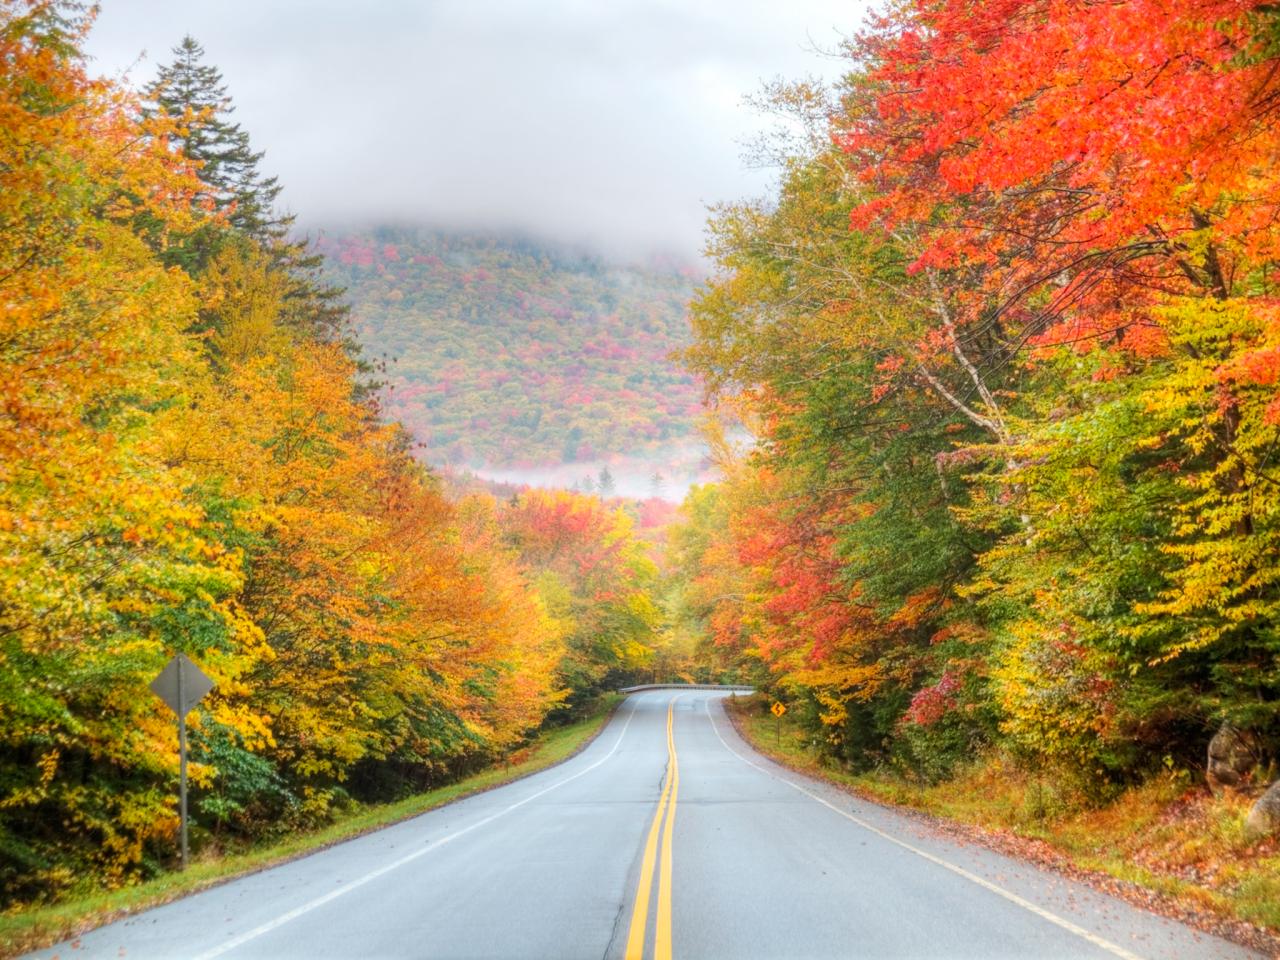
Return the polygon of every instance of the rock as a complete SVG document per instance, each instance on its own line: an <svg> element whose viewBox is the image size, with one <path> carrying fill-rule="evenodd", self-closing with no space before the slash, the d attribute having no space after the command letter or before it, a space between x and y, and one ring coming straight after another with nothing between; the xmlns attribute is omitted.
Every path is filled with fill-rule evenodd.
<svg viewBox="0 0 1280 960"><path fill-rule="evenodd" d="M1224 723L1209 743L1206 779L1211 789L1216 793L1246 786L1254 769L1263 760L1259 741L1252 732L1239 729Z"/></svg>
<svg viewBox="0 0 1280 960"><path fill-rule="evenodd" d="M1251 808L1246 820L1245 831L1248 838L1256 838L1280 833L1280 780L1273 782Z"/></svg>

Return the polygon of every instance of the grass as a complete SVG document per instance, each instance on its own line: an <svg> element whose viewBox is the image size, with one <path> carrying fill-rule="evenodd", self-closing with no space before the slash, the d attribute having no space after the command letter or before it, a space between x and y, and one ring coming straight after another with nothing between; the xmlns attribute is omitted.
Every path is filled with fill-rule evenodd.
<svg viewBox="0 0 1280 960"><path fill-rule="evenodd" d="M15 909L0 915L0 957L10 957L55 943L128 914L134 913L299 857L529 775L564 761L584 747L601 729L623 697L610 694L593 715L577 723L548 731L518 753L518 762L497 766L443 787L393 803L361 807L324 828L232 855L197 858L185 872L165 874L148 881L118 889L98 892L53 904Z"/></svg>
<svg viewBox="0 0 1280 960"><path fill-rule="evenodd" d="M826 762L809 742L808 735L786 717L780 722L764 711L767 704L756 698L739 701L735 717L740 732L761 752L798 771L845 786L868 799L910 807L1008 840L1002 845L1056 866L1105 874L1153 892L1192 912L1251 923L1274 934L1280 933L1280 838L1249 840L1243 825L1253 798L1230 795L1217 797L1183 773L1171 772L1128 790L1103 807L1088 803L1068 785L1032 775L999 754L981 758L946 781L932 785L912 782L887 769L857 775Z"/></svg>

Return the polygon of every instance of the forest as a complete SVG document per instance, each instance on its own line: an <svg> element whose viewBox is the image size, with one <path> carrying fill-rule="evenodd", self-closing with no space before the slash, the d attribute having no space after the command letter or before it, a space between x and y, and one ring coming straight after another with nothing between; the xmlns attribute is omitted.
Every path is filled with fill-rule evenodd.
<svg viewBox="0 0 1280 960"><path fill-rule="evenodd" d="M591 713L607 690L644 679L746 681L778 701L823 767L926 786L958 781L977 766L1036 779L1037 815L1101 807L1150 782L1257 793L1276 777L1280 722L1280 306L1274 285L1280 238L1280 12L1248 1L900 0L845 43L843 80L770 83L766 99L786 137L770 141L780 174L772 196L716 207L708 225L709 281L671 263L623 267L530 240L402 227L301 239L215 68L189 36L141 90L93 74L82 50L94 17L74 4L0 0L0 704L0 910L136 883L173 867L178 749L172 716L145 688L175 652L188 653L216 683L191 719L193 839L213 853L319 827L358 805L403 797L502 761L539 731ZM703 431L721 479L695 487L680 507L619 499L603 470L591 492L504 487L463 475L468 468L589 462L693 439L704 402L718 415ZM1205 755L1210 740L1231 746L1216 768Z"/></svg>
<svg viewBox="0 0 1280 960"><path fill-rule="evenodd" d="M774 197L719 208L708 231L717 272L691 305L694 342L684 356L716 402L752 428L756 444L745 451L718 444L724 482L695 489L672 536L690 624L705 633L707 655L785 699L816 749L846 770L890 770L919 783L941 782L981 758L1003 757L1056 783L1066 803L1097 803L1167 770L1202 778L1214 733L1235 743L1234 770L1209 770L1225 785L1261 787L1274 778L1280 734L1280 402L1280 326L1275 285L1280 206L1280 18L1272 8L1234 0L1104 3L910 1L893 5L846 45L843 82L773 84L770 105L791 137L776 159L783 171Z"/></svg>
<svg viewBox="0 0 1280 960"><path fill-rule="evenodd" d="M440 480L414 458L412 438L381 408L377 364L361 356L340 292L276 206L280 184L264 174L217 71L189 36L141 92L91 75L81 50L93 18L77 5L18 2L0 5L0 150L0 807L0 906L42 902L155 876L173 864L178 756L174 719L146 687L175 652L187 653L215 681L214 691L190 716L193 843L206 853L318 826L354 804L402 796L498 761L540 727L569 719L650 663L658 620L655 563L622 505L566 492L523 491L499 499L482 490L448 500Z"/></svg>
<svg viewBox="0 0 1280 960"><path fill-rule="evenodd" d="M385 410L417 436L429 463L466 468L543 466L605 459L612 455L655 455L655 468L673 474L673 465L661 463L662 447L694 440L702 403L692 376L675 362L674 354L690 342L685 312L698 273L691 267L657 258L643 266L619 265L532 239L383 228L364 233L321 235L316 248L326 256L326 277L346 288L353 312L353 329L371 360L387 358Z"/></svg>

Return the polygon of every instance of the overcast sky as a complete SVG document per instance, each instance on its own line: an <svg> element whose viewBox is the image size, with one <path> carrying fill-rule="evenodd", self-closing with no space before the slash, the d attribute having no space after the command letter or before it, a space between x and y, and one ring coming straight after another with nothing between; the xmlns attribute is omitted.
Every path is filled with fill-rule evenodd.
<svg viewBox="0 0 1280 960"><path fill-rule="evenodd" d="M104 0L88 49L100 72L146 83L185 32L194 35L223 74L243 125L266 156L263 169L285 183L284 201L305 226L417 222L448 227L513 228L630 255L656 250L690 255L699 251L706 204L763 194L771 176L743 163L743 144L766 122L741 101L770 77L838 76L840 63L815 51L832 48L862 23L865 0L529 0L215 0Z"/></svg>

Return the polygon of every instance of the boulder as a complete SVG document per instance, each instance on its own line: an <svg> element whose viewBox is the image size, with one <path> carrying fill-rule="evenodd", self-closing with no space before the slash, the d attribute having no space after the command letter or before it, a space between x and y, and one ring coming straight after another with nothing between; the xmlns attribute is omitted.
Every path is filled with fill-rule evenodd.
<svg viewBox="0 0 1280 960"><path fill-rule="evenodd" d="M1245 830L1248 837L1255 838L1280 833L1280 780L1274 781L1252 807L1246 820Z"/></svg>
<svg viewBox="0 0 1280 960"><path fill-rule="evenodd" d="M1209 743L1206 778L1211 789L1216 793L1246 787L1254 770L1262 760L1262 751L1257 737L1252 732L1239 729L1224 723Z"/></svg>

